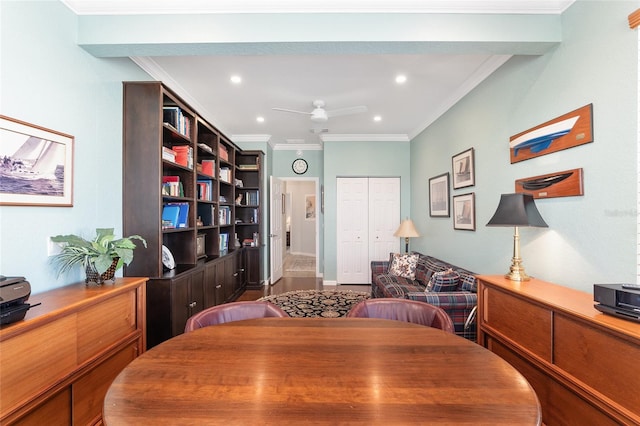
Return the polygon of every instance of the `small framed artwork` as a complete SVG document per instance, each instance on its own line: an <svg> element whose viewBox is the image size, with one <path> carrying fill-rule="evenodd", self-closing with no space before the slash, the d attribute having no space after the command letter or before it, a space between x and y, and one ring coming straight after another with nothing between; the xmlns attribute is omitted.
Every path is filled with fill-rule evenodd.
<svg viewBox="0 0 640 426"><path fill-rule="evenodd" d="M452 157L453 189L457 189L476 185L475 184L474 151L473 147Z"/></svg>
<svg viewBox="0 0 640 426"><path fill-rule="evenodd" d="M475 193L469 193L467 194L458 195L453 197L454 223L454 229L475 231Z"/></svg>
<svg viewBox="0 0 640 426"><path fill-rule="evenodd" d="M34 125L15 119L0 115L0 205L49 206L72 206L73 170L73 149L74 137L66 134Z"/></svg>
<svg viewBox="0 0 640 426"><path fill-rule="evenodd" d="M307 194L309 195L305 195L305 220L315 220L316 216L316 196L311 194Z"/></svg>
<svg viewBox="0 0 640 426"><path fill-rule="evenodd" d="M429 215L432 217L450 217L450 209L449 200L450 196L449 191L449 173L445 173L429 179Z"/></svg>

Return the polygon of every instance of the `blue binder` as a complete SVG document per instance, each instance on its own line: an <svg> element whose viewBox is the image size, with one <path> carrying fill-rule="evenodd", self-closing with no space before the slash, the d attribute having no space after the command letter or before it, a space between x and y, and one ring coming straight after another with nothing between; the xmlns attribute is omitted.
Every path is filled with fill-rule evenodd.
<svg viewBox="0 0 640 426"><path fill-rule="evenodd" d="M180 207L176 205L166 205L163 207L162 220L162 228L177 228L179 221Z"/></svg>

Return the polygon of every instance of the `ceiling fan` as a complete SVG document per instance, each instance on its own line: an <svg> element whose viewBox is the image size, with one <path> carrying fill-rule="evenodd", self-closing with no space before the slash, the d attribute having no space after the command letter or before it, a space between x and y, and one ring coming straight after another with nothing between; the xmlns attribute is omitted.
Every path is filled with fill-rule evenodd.
<svg viewBox="0 0 640 426"><path fill-rule="evenodd" d="M354 114L366 112L368 110L366 106L357 106L331 110L324 110L325 102L322 100L314 100L312 104L314 108L311 112L300 111L274 107L273 110L300 114L309 115L312 121L316 123L325 123L330 117Z"/></svg>

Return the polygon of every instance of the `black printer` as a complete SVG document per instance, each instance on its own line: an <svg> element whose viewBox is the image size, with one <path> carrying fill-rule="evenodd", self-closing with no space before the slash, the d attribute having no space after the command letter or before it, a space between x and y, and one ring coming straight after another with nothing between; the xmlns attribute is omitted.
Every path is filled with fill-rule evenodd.
<svg viewBox="0 0 640 426"><path fill-rule="evenodd" d="M31 290L29 282L23 277L8 277L0 276L0 324L7 324L21 320L25 317L26 313L31 307L39 305L39 303L32 305L26 302L30 296Z"/></svg>

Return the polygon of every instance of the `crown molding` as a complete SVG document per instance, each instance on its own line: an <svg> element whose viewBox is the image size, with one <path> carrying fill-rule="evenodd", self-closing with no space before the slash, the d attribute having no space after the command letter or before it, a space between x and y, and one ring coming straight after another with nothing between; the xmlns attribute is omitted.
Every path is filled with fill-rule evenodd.
<svg viewBox="0 0 640 426"><path fill-rule="evenodd" d="M280 143L276 143L271 145L274 151L292 151L290 150L296 151L300 150L305 151L319 151L323 150L323 146L320 144L298 144Z"/></svg>
<svg viewBox="0 0 640 426"><path fill-rule="evenodd" d="M258 142L265 143L270 142L272 136L268 134L238 134L236 135L231 135L231 140L234 142Z"/></svg>
<svg viewBox="0 0 640 426"><path fill-rule="evenodd" d="M560 14L576 0L493 0L489 1L469 0L325 0L321 2L315 0L248 0L241 2L234 0L183 0L179 2L172 0L157 0L153 1L143 0L62 0L63 3L77 15L131 15L154 14L221 14L276 13L439 13L456 13L529 14Z"/></svg>
<svg viewBox="0 0 640 426"><path fill-rule="evenodd" d="M321 142L374 142L378 141L385 142L409 142L411 138L406 134L325 134L320 136Z"/></svg>

